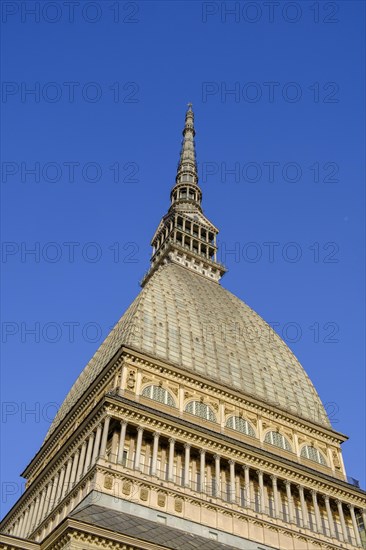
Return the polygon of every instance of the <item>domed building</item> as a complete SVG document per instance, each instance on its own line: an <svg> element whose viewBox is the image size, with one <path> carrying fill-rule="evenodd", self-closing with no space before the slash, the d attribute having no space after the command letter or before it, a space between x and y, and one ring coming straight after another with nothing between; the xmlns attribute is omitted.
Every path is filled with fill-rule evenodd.
<svg viewBox="0 0 366 550"><path fill-rule="evenodd" d="M181 155L168 213L163 217L153 237L151 267L142 280L142 290L81 373L58 412L41 448L22 474L27 480L25 492L1 523L0 542L3 549L96 549L255 550L326 550L366 547L366 494L358 486L348 483L340 446L348 438L333 429L312 382L288 347L262 318L219 283L226 268L217 261L217 229L204 215L201 206L202 195L198 182L194 137L194 117L191 104L186 114Z"/></svg>

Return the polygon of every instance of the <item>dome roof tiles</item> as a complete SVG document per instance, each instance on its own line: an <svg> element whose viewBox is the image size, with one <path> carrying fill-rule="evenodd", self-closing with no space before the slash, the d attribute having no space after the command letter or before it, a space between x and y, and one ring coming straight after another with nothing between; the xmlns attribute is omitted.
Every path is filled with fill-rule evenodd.
<svg viewBox="0 0 366 550"><path fill-rule="evenodd" d="M329 421L316 390L299 362L287 346L262 318L243 302L219 284L174 263L169 263L156 271L96 352L74 384L53 421L47 436L51 433L119 349L125 345L221 384L294 413L306 419L330 427Z"/></svg>

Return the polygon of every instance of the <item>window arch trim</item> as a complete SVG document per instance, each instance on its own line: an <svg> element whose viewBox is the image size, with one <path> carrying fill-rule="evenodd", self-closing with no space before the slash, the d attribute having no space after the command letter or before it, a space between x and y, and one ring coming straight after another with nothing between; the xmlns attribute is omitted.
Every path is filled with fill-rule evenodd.
<svg viewBox="0 0 366 550"><path fill-rule="evenodd" d="M293 452L292 450L292 446L288 439L281 433L277 431L272 429L272 430L267 431L264 437L264 442L271 445L289 452Z"/></svg>
<svg viewBox="0 0 366 550"><path fill-rule="evenodd" d="M226 420L225 426L229 428L249 436L252 437L256 437L256 432L251 424L246 418L239 416L234 415L230 415Z"/></svg>
<svg viewBox="0 0 366 550"><path fill-rule="evenodd" d="M217 422L215 413L211 407L205 403L197 400L190 400L185 406L184 410L188 413L203 419L213 422Z"/></svg>
<svg viewBox="0 0 366 550"><path fill-rule="evenodd" d="M304 444L306 445L303 445L300 451L300 456L301 458L305 458L319 464L324 466L328 466L326 459L321 451L314 446L309 444Z"/></svg>
<svg viewBox="0 0 366 550"><path fill-rule="evenodd" d="M146 397L152 400L165 405L176 408L176 404L175 400L169 391L165 388L156 384L149 383L143 388L141 392L141 396Z"/></svg>

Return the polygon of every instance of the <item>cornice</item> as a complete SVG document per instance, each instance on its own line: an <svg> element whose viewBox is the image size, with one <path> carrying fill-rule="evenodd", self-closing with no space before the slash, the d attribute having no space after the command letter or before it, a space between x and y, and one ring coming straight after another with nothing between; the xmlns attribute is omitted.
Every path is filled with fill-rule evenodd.
<svg viewBox="0 0 366 550"><path fill-rule="evenodd" d="M243 393L231 388L227 388L212 380L207 379L183 368L166 362L151 355L150 356L135 349L129 346L123 346L121 350L123 357L133 362L136 366L141 364L167 375L173 380L193 384L199 389L209 392L215 391L219 397L234 401L233 402L251 407L258 413L259 411L264 412L276 418L290 422L292 426L301 427L313 433L320 435L325 435L338 442L342 442L347 441L348 437L332 428L315 422L311 422L262 399L258 399L248 394Z"/></svg>
<svg viewBox="0 0 366 550"><path fill-rule="evenodd" d="M61 437L74 425L76 420L85 408L90 406L101 389L108 382L115 372L122 364L124 360L130 361L133 366L145 366L159 373L167 376L178 383L191 384L199 391L204 391L219 398L227 400L233 405L243 405L256 414L266 414L275 419L279 419L290 428L301 428L311 435L315 435L326 439L334 444L346 441L348 437L338 432L325 426L305 420L266 402L224 387L217 383L206 379L181 368L167 363L161 360L142 353L130 347L122 346L94 381L51 434L25 469L21 475L27 478L39 467L43 459L43 454L51 452Z"/></svg>
<svg viewBox="0 0 366 550"><path fill-rule="evenodd" d="M159 431L167 437L179 437L184 441L198 447L205 446L212 453L225 453L225 458L231 458L236 461L241 460L255 468L261 467L274 474L290 480L294 483L305 483L309 489L322 487L335 498L349 499L351 495L357 502L356 506L365 507L359 503L359 499L365 500L366 492L351 485L342 480L326 474L317 470L313 470L302 464L287 459L264 449L259 448L242 441L237 440L225 434L216 432L204 426L192 423L185 419L131 400L120 396L106 395L104 399L110 414L122 420L130 420L133 425L144 425L152 431Z"/></svg>

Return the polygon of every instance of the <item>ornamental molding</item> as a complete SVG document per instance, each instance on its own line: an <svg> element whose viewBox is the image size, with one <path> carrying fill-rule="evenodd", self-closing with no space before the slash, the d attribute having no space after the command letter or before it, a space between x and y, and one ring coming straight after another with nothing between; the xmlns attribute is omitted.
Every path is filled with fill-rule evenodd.
<svg viewBox="0 0 366 550"><path fill-rule="evenodd" d="M262 398L257 400L254 396L246 396L241 393L236 395L235 390L229 391L220 387L216 384L200 381L198 375L192 375L191 373L176 371L180 366L173 366L163 363L160 359L156 358L156 363L136 351L125 348L122 355L130 362L139 366L143 366L156 372L163 372L168 375L170 380L174 379L183 384L199 391L203 389L211 395L237 406L240 404L240 408L246 408L257 414L260 413L267 413L271 418L278 419L288 423L289 427L298 429L300 426L307 433L317 434L318 437L323 437L328 441L338 442L343 440L343 438L339 439L335 434L325 432L333 432L330 427L315 424L311 424L311 421L306 421L300 416L293 415L287 411L278 409L276 405L266 401Z"/></svg>
<svg viewBox="0 0 366 550"><path fill-rule="evenodd" d="M302 473L293 469L302 463L293 462L293 468L276 462L275 456L272 460L265 458L255 457L247 451L242 449L234 449L226 444L210 440L194 432L195 427L190 431L186 428L179 429L170 425L175 419L170 420L158 421L160 430L163 436L168 437L178 432L187 444L205 445L207 451L217 454L219 449L221 453L225 452L228 456L221 456L226 459L238 457L250 466L262 466L268 474L281 474L294 483L300 479L307 480L306 485L314 483L314 481L307 472ZM146 413L142 413L130 410L129 405L118 403L115 408L120 410L119 415L123 412L124 417L131 419L132 423L139 424L145 420L147 429L152 426L156 431L156 420L146 416ZM343 490L344 499L349 500L349 493ZM332 494L333 489L330 482L328 489L329 494ZM354 495L350 498L357 498L357 502L363 501ZM339 478L333 478L336 484ZM326 483L321 481L315 481L315 483ZM216 435L220 438L220 433ZM261 452L260 447L257 452ZM238 440L238 444L242 443Z"/></svg>
<svg viewBox="0 0 366 550"><path fill-rule="evenodd" d="M119 367L125 365L130 369L128 373L132 373L131 384L137 372L137 367L146 366L154 371L169 375L170 380L174 378L187 384L193 385L194 389L204 391L218 398L224 398L237 406L240 400L240 410L243 411L243 407L257 413L260 411L276 419L280 418L283 422L288 423L292 428L295 424L298 430L300 427L305 428L307 435L315 434L320 438L325 440L339 443L339 439L315 427L302 423L301 418L296 417L296 419L287 417L283 412L276 411L258 403L253 403L241 395L239 400L239 397L210 384L199 381L192 376L174 371L172 367L161 367L148 360L134 357L134 361L126 361L126 358L133 357L122 349L118 358L111 364L106 365L105 369L100 373L100 377L95 382L94 388L89 392L87 397L81 403L62 427L57 426L46 441L45 444L52 444L44 449L46 453L44 457L41 456L29 469L29 478L35 473L46 457L53 452L57 442L63 444L68 434L70 427L74 430L90 412L91 408L95 406L96 402L95 396L101 393L101 390L106 388L107 383L113 378L114 379ZM131 363L137 365L134 367L130 368Z"/></svg>

